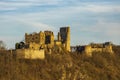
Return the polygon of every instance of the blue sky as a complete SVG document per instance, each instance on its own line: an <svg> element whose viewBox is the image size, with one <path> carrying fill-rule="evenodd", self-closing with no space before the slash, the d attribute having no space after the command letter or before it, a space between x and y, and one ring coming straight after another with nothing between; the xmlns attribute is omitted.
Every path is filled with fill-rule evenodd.
<svg viewBox="0 0 120 80"><path fill-rule="evenodd" d="M56 35L59 30L60 27L66 26L70 26L71 28L71 45L79 45L88 44L92 42L98 42L102 43L103 42L110 41L116 44L120 44L120 0L0 0L0 40L2 40L6 43L8 48L14 48L14 45L15 43L23 40L25 32L31 33L33 32L37 32L47 30L52 30L55 34Z"/></svg>

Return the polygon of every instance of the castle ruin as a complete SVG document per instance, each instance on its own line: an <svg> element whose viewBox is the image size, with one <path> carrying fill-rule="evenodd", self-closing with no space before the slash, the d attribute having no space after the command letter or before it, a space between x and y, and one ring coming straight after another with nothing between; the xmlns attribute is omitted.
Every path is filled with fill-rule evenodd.
<svg viewBox="0 0 120 80"><path fill-rule="evenodd" d="M71 49L70 44L70 27L61 27L57 35L57 39L55 39L54 33L51 31L47 31L47 30L43 32L41 31L38 33L35 32L31 34L25 33L25 42L16 43L16 54L18 58L36 59L38 58L39 59L44 59L45 57L45 53L47 53L51 54L53 50L57 50L54 48L58 48L56 47L60 48L64 49L64 50L69 52L73 50ZM77 50L74 50L81 53L84 53L89 56L92 56L92 53L95 52L104 52L113 53L112 46L113 45L109 42L105 42L107 43L92 43L88 45L80 46L73 47ZM59 49L58 51L60 51Z"/></svg>
<svg viewBox="0 0 120 80"><path fill-rule="evenodd" d="M110 42L106 42L104 43L92 43L88 45L82 46L78 46L76 47L76 51L79 52L84 53L89 56L92 56L92 53L95 52L106 52L112 54L113 52L112 48L112 44Z"/></svg>
<svg viewBox="0 0 120 80"><path fill-rule="evenodd" d="M34 49L47 48L51 49L52 48L56 45L59 46L63 46L64 47L66 51L70 51L70 27L61 27L59 33L58 31L57 40L54 39L54 33L51 31L46 31L42 32L40 31L39 33L35 33L29 34L25 33L25 44L30 46L29 47L29 48Z"/></svg>
<svg viewBox="0 0 120 80"><path fill-rule="evenodd" d="M22 58L24 54L24 59L26 55L30 55L32 56L28 56L27 58L41 58L40 56L38 57L37 55L42 54L42 60L44 57L44 55L47 50L48 52L54 48L56 46L63 47L64 49L65 50L69 52L70 52L70 27L61 27L59 33L58 31L57 40L55 40L54 35L55 34L51 31L45 31L43 32L41 31L38 33L35 32L31 34L25 33L25 42L16 43L16 47L17 51L16 51L18 56L20 56L20 54L23 54L22 57L18 57L21 58ZM37 54L36 52L37 50ZM36 57L35 56L36 53ZM32 54L31 53L32 51Z"/></svg>

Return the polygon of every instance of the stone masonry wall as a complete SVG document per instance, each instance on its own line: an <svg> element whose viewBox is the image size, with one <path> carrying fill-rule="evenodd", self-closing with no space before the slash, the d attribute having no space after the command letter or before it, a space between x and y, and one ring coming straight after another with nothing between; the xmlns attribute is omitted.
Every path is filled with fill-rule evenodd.
<svg viewBox="0 0 120 80"><path fill-rule="evenodd" d="M45 57L45 55L44 50L40 50L26 49L17 49L16 52L16 58L21 59L44 59Z"/></svg>

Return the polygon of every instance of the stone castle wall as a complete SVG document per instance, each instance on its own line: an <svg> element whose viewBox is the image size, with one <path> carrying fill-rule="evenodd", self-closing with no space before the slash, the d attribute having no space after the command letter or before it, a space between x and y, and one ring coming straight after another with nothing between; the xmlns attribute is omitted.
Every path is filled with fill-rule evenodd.
<svg viewBox="0 0 120 80"><path fill-rule="evenodd" d="M17 49L16 52L16 58L21 59L25 59L23 58L28 59L44 59L45 58L45 54L43 48L42 50L38 50L28 49Z"/></svg>
<svg viewBox="0 0 120 80"><path fill-rule="evenodd" d="M113 45L107 45L104 47L98 47L92 48L92 46L90 45L86 45L88 46L85 46L84 52L89 56L93 55L92 54L92 52L107 52L111 54L113 53L112 46Z"/></svg>

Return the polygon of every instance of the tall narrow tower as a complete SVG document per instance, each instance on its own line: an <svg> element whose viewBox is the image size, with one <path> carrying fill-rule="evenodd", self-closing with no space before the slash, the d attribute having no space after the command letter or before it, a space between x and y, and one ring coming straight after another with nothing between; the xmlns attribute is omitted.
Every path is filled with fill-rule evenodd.
<svg viewBox="0 0 120 80"><path fill-rule="evenodd" d="M68 51L70 51L70 27L61 27L60 30L60 34L63 46L64 45L65 45L65 49Z"/></svg>

